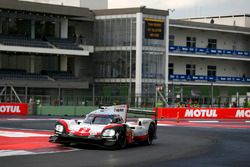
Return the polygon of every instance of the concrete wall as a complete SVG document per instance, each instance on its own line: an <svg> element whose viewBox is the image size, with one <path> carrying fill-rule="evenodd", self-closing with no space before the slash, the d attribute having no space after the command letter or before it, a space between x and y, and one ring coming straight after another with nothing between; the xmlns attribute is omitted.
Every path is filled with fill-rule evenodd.
<svg viewBox="0 0 250 167"><path fill-rule="evenodd" d="M186 46L186 37L188 36L192 37L196 37L196 47L199 47L206 48L208 44L208 39L217 39L217 49L225 49L234 50L232 49L247 51L249 50L249 37L238 34L236 34L221 32L208 31L200 30L188 29L182 28L170 27L170 35L174 35L175 37L175 45L180 46Z"/></svg>
<svg viewBox="0 0 250 167"><path fill-rule="evenodd" d="M249 27L250 27L249 23L246 22L250 22L246 20L250 19L250 17L247 17L243 15L239 17L233 17L235 16L229 17L220 17L208 18L204 17L204 18L184 19L186 20L195 22L210 23L213 18L214 24L219 24L232 26Z"/></svg>
<svg viewBox="0 0 250 167"><path fill-rule="evenodd" d="M236 77L237 76L242 77L243 73L244 74L249 77L250 75L248 68L250 64L242 61L219 60L213 59L192 58L176 57L172 57L174 56L170 57L170 63L173 63L174 65L174 74L186 74L186 64L195 64L196 66L196 75L207 75L207 67L208 65L212 65L217 67L217 71L216 75L219 76L232 76Z"/></svg>
<svg viewBox="0 0 250 167"><path fill-rule="evenodd" d="M38 108L38 110L37 114L40 115L44 115L59 116L63 116L67 115L72 116L80 116L85 115L89 113L94 110L98 109L98 107L84 106L42 106Z"/></svg>

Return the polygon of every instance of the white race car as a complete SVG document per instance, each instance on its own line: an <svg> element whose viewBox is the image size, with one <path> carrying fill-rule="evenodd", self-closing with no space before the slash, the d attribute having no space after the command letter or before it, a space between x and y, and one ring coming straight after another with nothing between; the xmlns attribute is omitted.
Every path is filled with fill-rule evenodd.
<svg viewBox="0 0 250 167"><path fill-rule="evenodd" d="M59 143L65 145L70 145L71 143L75 143L96 144L107 148L116 149L123 148L132 143L143 143L148 145L152 145L153 139L156 139L157 122L155 112L149 111L128 110L126 105L119 105L115 106L103 107L90 113L83 119L60 119L56 122L55 127L55 134L49 138L49 142ZM127 122L127 112L151 115L155 118L138 118L138 120L134 122Z"/></svg>

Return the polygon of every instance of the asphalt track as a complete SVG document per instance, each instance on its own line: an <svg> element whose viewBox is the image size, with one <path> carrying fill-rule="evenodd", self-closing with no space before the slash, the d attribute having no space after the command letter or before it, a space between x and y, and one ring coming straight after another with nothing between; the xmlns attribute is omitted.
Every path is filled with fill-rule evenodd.
<svg viewBox="0 0 250 167"><path fill-rule="evenodd" d="M107 150L92 146L80 145L75 146L72 148L65 148L58 145L53 145L54 148L59 148L65 151L60 152L48 153L29 155L2 156L0 151L0 166L3 167L46 167L73 167L96 166L109 167L118 166L141 167L139 166L148 167L168 166L175 167L184 166L191 167L195 166L204 167L212 166L219 167L250 167L250 128L247 126L241 126L244 128L233 128L221 126L210 127L203 124L200 126L193 126L193 122L190 126L185 125L173 124L168 123L166 126L158 128L158 138L153 145L149 146L132 145L125 149L113 151ZM44 133L51 133L55 120L32 120L8 120L0 119L0 131L18 129L36 129L35 132ZM0 143L0 148L4 144ZM47 131L40 131L41 130L49 130ZM231 123L234 125L238 123ZM249 125L249 123L245 123L244 124ZM45 143L46 145L51 143Z"/></svg>

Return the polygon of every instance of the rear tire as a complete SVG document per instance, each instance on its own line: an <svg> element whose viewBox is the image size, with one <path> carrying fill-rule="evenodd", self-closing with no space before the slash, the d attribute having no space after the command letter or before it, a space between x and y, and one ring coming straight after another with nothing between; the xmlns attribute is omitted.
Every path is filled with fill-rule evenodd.
<svg viewBox="0 0 250 167"><path fill-rule="evenodd" d="M155 126L152 122L149 126L148 132L148 136L144 143L147 145L152 145L155 134Z"/></svg>
<svg viewBox="0 0 250 167"><path fill-rule="evenodd" d="M67 143L62 143L63 146L68 147L72 144L69 142L65 142Z"/></svg>

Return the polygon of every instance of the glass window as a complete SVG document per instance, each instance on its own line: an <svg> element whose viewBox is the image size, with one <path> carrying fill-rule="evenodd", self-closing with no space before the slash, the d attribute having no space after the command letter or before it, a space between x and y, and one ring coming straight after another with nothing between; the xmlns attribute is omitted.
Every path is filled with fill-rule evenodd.
<svg viewBox="0 0 250 167"><path fill-rule="evenodd" d="M210 76L216 76L216 66L212 66L210 65L208 66L207 67L207 75Z"/></svg>
<svg viewBox="0 0 250 167"><path fill-rule="evenodd" d="M174 64L173 63L169 63L169 68L168 72L169 70L169 75L173 75L174 73Z"/></svg>
<svg viewBox="0 0 250 167"><path fill-rule="evenodd" d="M195 75L195 73L196 65L192 64L186 64L186 75Z"/></svg>
<svg viewBox="0 0 250 167"><path fill-rule="evenodd" d="M134 18L117 18L113 19L97 20L95 22L95 37L96 45L99 46L130 46L130 44L135 45L136 37L136 19ZM131 40L132 37L132 42Z"/></svg>
<svg viewBox="0 0 250 167"><path fill-rule="evenodd" d="M163 61L164 53L162 52L144 51L143 50L142 63L142 70L143 78L163 78L163 65L164 67Z"/></svg>
<svg viewBox="0 0 250 167"><path fill-rule="evenodd" d="M196 37L187 37L186 40L186 46L189 47L196 47Z"/></svg>
<svg viewBox="0 0 250 167"><path fill-rule="evenodd" d="M129 78L130 76L130 52L128 51L109 51L105 52L95 52L94 57L95 67L95 77L100 78ZM131 57L132 55L132 63L131 61L132 69L132 77L135 76L135 51L133 51Z"/></svg>
<svg viewBox="0 0 250 167"><path fill-rule="evenodd" d="M208 47L206 48L215 49L217 48L217 40L215 39L208 39Z"/></svg>
<svg viewBox="0 0 250 167"><path fill-rule="evenodd" d="M169 38L169 46L174 46L175 35L174 37L174 35L170 35Z"/></svg>

